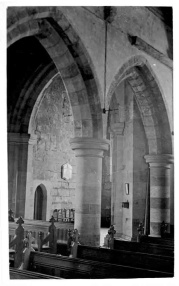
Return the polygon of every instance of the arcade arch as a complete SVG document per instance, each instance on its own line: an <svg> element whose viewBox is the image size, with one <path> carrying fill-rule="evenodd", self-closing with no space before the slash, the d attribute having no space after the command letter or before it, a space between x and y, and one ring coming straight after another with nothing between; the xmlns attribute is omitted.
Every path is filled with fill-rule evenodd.
<svg viewBox="0 0 179 286"><path fill-rule="evenodd" d="M72 26L67 20L61 11L55 8L46 7L36 8L28 8L24 7L13 11L13 16L10 11L8 18L8 50L13 54L16 49L17 45L27 47L28 51L25 56L35 53L33 62L28 64L29 70L23 70L23 64L21 65L22 69L19 76L18 85L11 85L10 81L12 77L10 74L9 84L13 88L8 93L8 135L10 144L9 153L9 174L13 174L9 179L9 207L15 209L15 216L24 216L25 212L26 195L25 190L31 178L29 168L32 158L28 154L28 149L32 153L33 145L36 139L30 137L28 133L29 123L33 108L39 94L39 88L43 87L47 80L58 72L60 75L66 88L72 111L74 123L74 134L75 138L71 141L73 151L75 150L78 162L78 153L80 148L83 153L92 146L93 159L89 160L99 161L96 168L94 181L96 185L94 192L100 192L101 187L98 182L101 172L101 163L103 150L107 149L108 144L103 138L102 117L99 93L99 86L94 76L88 56L79 37L75 32ZM99 208L94 197L90 204L96 206L90 208L89 217L95 215L97 219L95 221L95 226L86 230L86 235L83 239L90 244L99 243L100 215ZM79 218L75 220L81 223L76 226L79 230L89 226L80 210L74 213ZM14 170L15 165L11 163L14 158L17 165L17 171ZM43 55L42 60L35 65L36 60L41 58L41 52ZM81 186L81 176L86 176L84 172L77 181ZM18 207L16 205L16 197L20 197ZM9 60L8 67L9 71L13 62ZM18 136L18 142L10 139ZM97 234L94 236L91 230L97 230ZM36 47L32 52L31 47L33 47L32 42ZM84 154L85 158L92 156L89 154ZM15 183L14 175L19 179ZM82 200L81 203L85 205L87 202ZM17 67L15 75L19 72ZM80 191L79 196L84 196ZM27 79L21 82L21 78ZM90 181L89 185L86 189L90 188ZM83 205L79 207L83 210Z"/></svg>
<svg viewBox="0 0 179 286"><path fill-rule="evenodd" d="M169 224L171 223L170 196L170 166L173 162L171 132L166 108L156 77L153 73L147 61L143 57L135 56L122 66L116 76L109 90L108 97L108 109L110 110L108 114L107 135L110 139L111 148L110 153L112 170L111 189L111 221L116 225L117 231L119 236L123 235L131 238L136 236L137 232L137 225L141 221L145 220L148 173L150 169L150 202L150 233L153 235L160 235L160 225L163 220ZM122 209L122 203L129 200L129 210ZM130 191L130 195L125 195L125 185L129 183Z"/></svg>

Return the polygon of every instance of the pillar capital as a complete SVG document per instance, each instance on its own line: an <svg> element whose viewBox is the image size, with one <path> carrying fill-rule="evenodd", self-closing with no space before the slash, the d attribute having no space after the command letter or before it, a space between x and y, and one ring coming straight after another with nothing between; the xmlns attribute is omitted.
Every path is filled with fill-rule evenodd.
<svg viewBox="0 0 179 286"><path fill-rule="evenodd" d="M103 157L103 151L108 150L109 145L109 141L105 139L101 139L88 137L75 137L70 140L70 142L72 150L74 150L76 154L76 157L86 156L89 157Z"/></svg>
<svg viewBox="0 0 179 286"><path fill-rule="evenodd" d="M111 136L119 135L123 135L124 130L125 126L125 122L117 122L119 123L115 123L111 124L110 129L109 127L109 132L113 135Z"/></svg>
<svg viewBox="0 0 179 286"><path fill-rule="evenodd" d="M146 163L149 163L150 167L169 167L170 164L173 164L173 154L148 154L150 155L145 155L144 157L146 161Z"/></svg>
<svg viewBox="0 0 179 286"><path fill-rule="evenodd" d="M8 133L8 143L13 144L27 144L29 140L30 136L29 134L25 133Z"/></svg>

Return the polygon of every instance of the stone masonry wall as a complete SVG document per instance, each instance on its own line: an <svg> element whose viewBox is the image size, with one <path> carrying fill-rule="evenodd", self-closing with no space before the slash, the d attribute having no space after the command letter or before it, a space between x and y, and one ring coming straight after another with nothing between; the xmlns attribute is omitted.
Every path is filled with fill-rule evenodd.
<svg viewBox="0 0 179 286"><path fill-rule="evenodd" d="M75 186L75 156L70 146L69 139L73 137L73 119L71 109L66 91L60 76L56 76L48 87L44 92L43 97L35 121L35 129L34 131L37 135L37 143L34 147L33 157L33 175L34 185L41 180L47 189L47 193L50 193L51 201L51 214L54 209L68 208L74 208ZM73 168L73 173L72 178L69 182L61 178L61 166L68 162Z"/></svg>

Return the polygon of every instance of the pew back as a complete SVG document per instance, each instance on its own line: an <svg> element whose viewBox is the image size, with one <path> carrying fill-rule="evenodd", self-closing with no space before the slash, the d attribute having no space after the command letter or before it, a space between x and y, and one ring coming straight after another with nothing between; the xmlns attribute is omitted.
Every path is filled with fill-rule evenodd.
<svg viewBox="0 0 179 286"><path fill-rule="evenodd" d="M147 236L143 236L141 241L144 242L157 245L168 247L172 249L174 249L174 238L172 237L165 238L153 237Z"/></svg>
<svg viewBox="0 0 179 286"><path fill-rule="evenodd" d="M142 242L141 243L124 241L115 239L114 242L114 249L117 250L127 250L137 252L147 253L152 254L160 255L173 257L174 256L174 252L173 248L163 245L157 244L153 244Z"/></svg>
<svg viewBox="0 0 179 286"><path fill-rule="evenodd" d="M29 269L32 271L37 271L41 273L45 273L49 275L54 275L58 277L68 278L72 279L79 278L87 278L85 279L94 278L139 278L160 277L172 277L172 274L160 271L155 271L134 267L130 267L122 265L111 264L102 262L92 261L81 259L73 258L69 258L61 256L46 253L36 252L32 252L30 256L30 264Z"/></svg>
<svg viewBox="0 0 179 286"><path fill-rule="evenodd" d="M38 233L41 232L44 234L44 238L48 233L49 226L49 222L43 221L41 221L27 220L25 218L23 226L25 231L25 236L26 236L28 232L32 232L32 235L35 239L34 244L37 244L38 242ZM55 224L57 231L57 240L62 243L66 243L68 238L68 229L72 229L74 228L74 224L73 223L55 222ZM16 222L9 222L9 237L10 241L11 241L15 234L15 229L16 231L17 226Z"/></svg>
<svg viewBox="0 0 179 286"><path fill-rule="evenodd" d="M119 265L124 265L132 267L136 267L153 270L159 271L163 271L168 273L173 274L174 265L174 261L173 257L168 257L159 255L155 255L146 253L135 252L131 251L117 250L112 250L103 248L99 248L79 245L78 250L77 257L81 259L85 259L102 262L111 263Z"/></svg>
<svg viewBox="0 0 179 286"><path fill-rule="evenodd" d="M10 279L63 279L58 277L42 274L43 273L40 273L33 272L26 270L21 270L13 268L10 268Z"/></svg>

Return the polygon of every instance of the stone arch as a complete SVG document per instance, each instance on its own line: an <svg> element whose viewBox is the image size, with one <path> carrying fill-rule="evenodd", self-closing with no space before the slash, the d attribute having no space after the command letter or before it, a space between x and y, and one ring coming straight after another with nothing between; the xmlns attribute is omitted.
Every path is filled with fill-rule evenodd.
<svg viewBox="0 0 179 286"><path fill-rule="evenodd" d="M71 103L74 120L74 135L78 137L89 137L102 138L102 117L99 93L99 86L95 78L91 67L92 65L80 38L74 30L72 26L58 7L18 7L18 9L8 10L8 36L7 34L8 47L21 38L29 36L35 36L48 53L56 66L68 91L68 95Z"/></svg>
<svg viewBox="0 0 179 286"><path fill-rule="evenodd" d="M43 184L39 184L41 185L38 185L35 191L34 196L34 219L39 220L46 220L47 204L47 192L46 188Z"/></svg>
<svg viewBox="0 0 179 286"><path fill-rule="evenodd" d="M142 56L135 56L130 59L120 68L113 81L111 85L108 94L107 101L107 106L109 106L111 101L112 96L116 88L122 81L127 80L129 83L134 93L135 98L139 108L149 146L149 154L172 154L172 145L171 134L167 112L164 101L162 96L162 92L156 77L153 72L147 60Z"/></svg>

